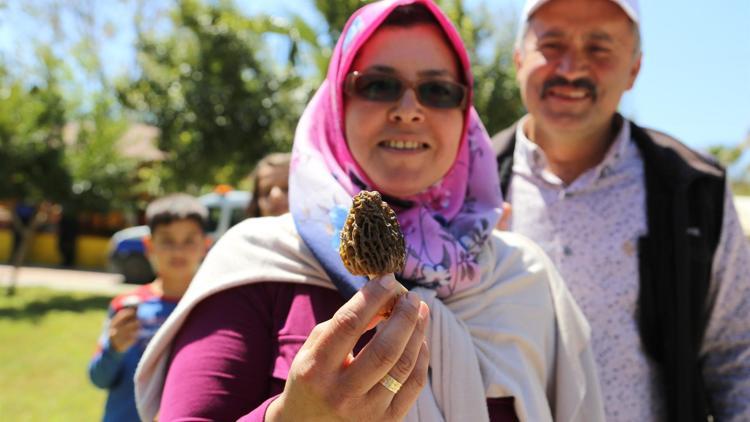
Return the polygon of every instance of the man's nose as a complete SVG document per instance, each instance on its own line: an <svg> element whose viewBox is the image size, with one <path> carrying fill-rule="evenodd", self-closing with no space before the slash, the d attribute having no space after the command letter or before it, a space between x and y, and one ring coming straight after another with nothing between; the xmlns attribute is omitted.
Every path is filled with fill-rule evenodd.
<svg viewBox="0 0 750 422"><path fill-rule="evenodd" d="M577 49L568 49L562 56L558 62L557 71L561 76L563 76L569 80L574 80L582 76L586 76L589 70L589 62L585 54Z"/></svg>

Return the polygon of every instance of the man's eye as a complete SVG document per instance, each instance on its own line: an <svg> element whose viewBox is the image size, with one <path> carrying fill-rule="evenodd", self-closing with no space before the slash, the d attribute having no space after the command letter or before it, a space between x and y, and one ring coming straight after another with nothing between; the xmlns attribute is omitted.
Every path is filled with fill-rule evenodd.
<svg viewBox="0 0 750 422"><path fill-rule="evenodd" d="M563 45L559 43L544 43L539 46L540 49L547 50L561 50L563 47Z"/></svg>

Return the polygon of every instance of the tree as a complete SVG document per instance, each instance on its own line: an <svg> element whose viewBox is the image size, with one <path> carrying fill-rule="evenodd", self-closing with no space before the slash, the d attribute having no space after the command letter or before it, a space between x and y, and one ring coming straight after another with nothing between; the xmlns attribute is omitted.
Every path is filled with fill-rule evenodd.
<svg viewBox="0 0 750 422"><path fill-rule="evenodd" d="M742 158L747 158L746 152L750 149L750 132L743 141L734 146L722 145L716 145L709 147L708 152L712 155L724 166L728 168L732 186L733 193L737 195L750 195L750 165Z"/></svg>
<svg viewBox="0 0 750 422"><path fill-rule="evenodd" d="M75 135L65 149L64 162L72 177L72 183L68 188L69 194L63 205L76 213L82 210L100 212L104 212L114 209L123 210L133 208L132 199L137 194L132 185L137 181L133 174L137 165L135 160L123 157L119 149L118 141L130 123L125 118L113 116L111 99L100 94L95 100L92 110L78 114L75 120Z"/></svg>
<svg viewBox="0 0 750 422"><path fill-rule="evenodd" d="M42 59L44 67L38 83L29 86L10 76L4 65L0 66L0 121L0 166L2 179L8 182L0 184L0 198L5 198L29 208L29 213L20 217L14 207L13 220L14 230L20 234L20 245L15 245L12 263L14 267L7 289L7 295L14 295L18 268L22 265L35 232L46 220L51 209L49 201L60 201L64 199L70 185L70 175L63 163L64 149L62 138L62 129L65 122L65 109L59 82L59 63L48 49L39 49L39 55Z"/></svg>
<svg viewBox="0 0 750 422"><path fill-rule="evenodd" d="M168 151L161 182L164 189L198 190L206 184L219 183L235 183L244 178L257 160L271 151L289 150L296 121L304 101L297 97L302 81L294 72L273 62L270 52L265 50L262 35L255 31L251 20L243 16L228 1L204 4L196 0L180 0L172 14L170 32L162 36L146 33L140 34L137 49L142 74L136 79L119 85L119 97L126 106L140 114L145 120L161 129L160 149Z"/></svg>

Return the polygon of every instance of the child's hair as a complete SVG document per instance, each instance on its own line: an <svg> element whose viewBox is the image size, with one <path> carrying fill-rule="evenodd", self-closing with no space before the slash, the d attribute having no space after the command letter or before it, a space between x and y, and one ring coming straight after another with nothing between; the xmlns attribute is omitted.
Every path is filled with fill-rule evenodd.
<svg viewBox="0 0 750 422"><path fill-rule="evenodd" d="M159 225L166 225L178 220L188 219L193 220L205 231L207 227L208 211L206 207L195 197L184 193L175 193L157 199L150 203L146 210L146 222L153 234Z"/></svg>
<svg viewBox="0 0 750 422"><path fill-rule="evenodd" d="M263 167L286 167L288 172L291 160L291 153L270 153L259 161L250 176L253 182L253 186L254 192L248 205L246 211L246 217L260 217L259 197L258 193L259 175L259 170Z"/></svg>

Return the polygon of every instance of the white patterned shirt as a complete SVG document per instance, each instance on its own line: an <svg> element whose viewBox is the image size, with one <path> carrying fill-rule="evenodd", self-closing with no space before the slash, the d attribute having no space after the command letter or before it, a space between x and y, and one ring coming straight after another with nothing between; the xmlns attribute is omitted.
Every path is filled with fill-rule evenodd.
<svg viewBox="0 0 750 422"><path fill-rule="evenodd" d="M545 153L526 137L522 130L527 116L518 125L512 178L508 198L512 205L510 228L535 240L550 256L592 326L592 343L597 362L608 421L657 421L665 419L665 405L661 396L656 364L645 353L640 339L636 316L639 282L637 240L647 232L644 171L641 155L630 136L630 126L626 121L601 163L585 172L568 186L547 169ZM730 190L727 186L721 238L714 258L709 299L711 310L701 354L705 358L704 375L718 421L750 421L750 251L741 229Z"/></svg>

